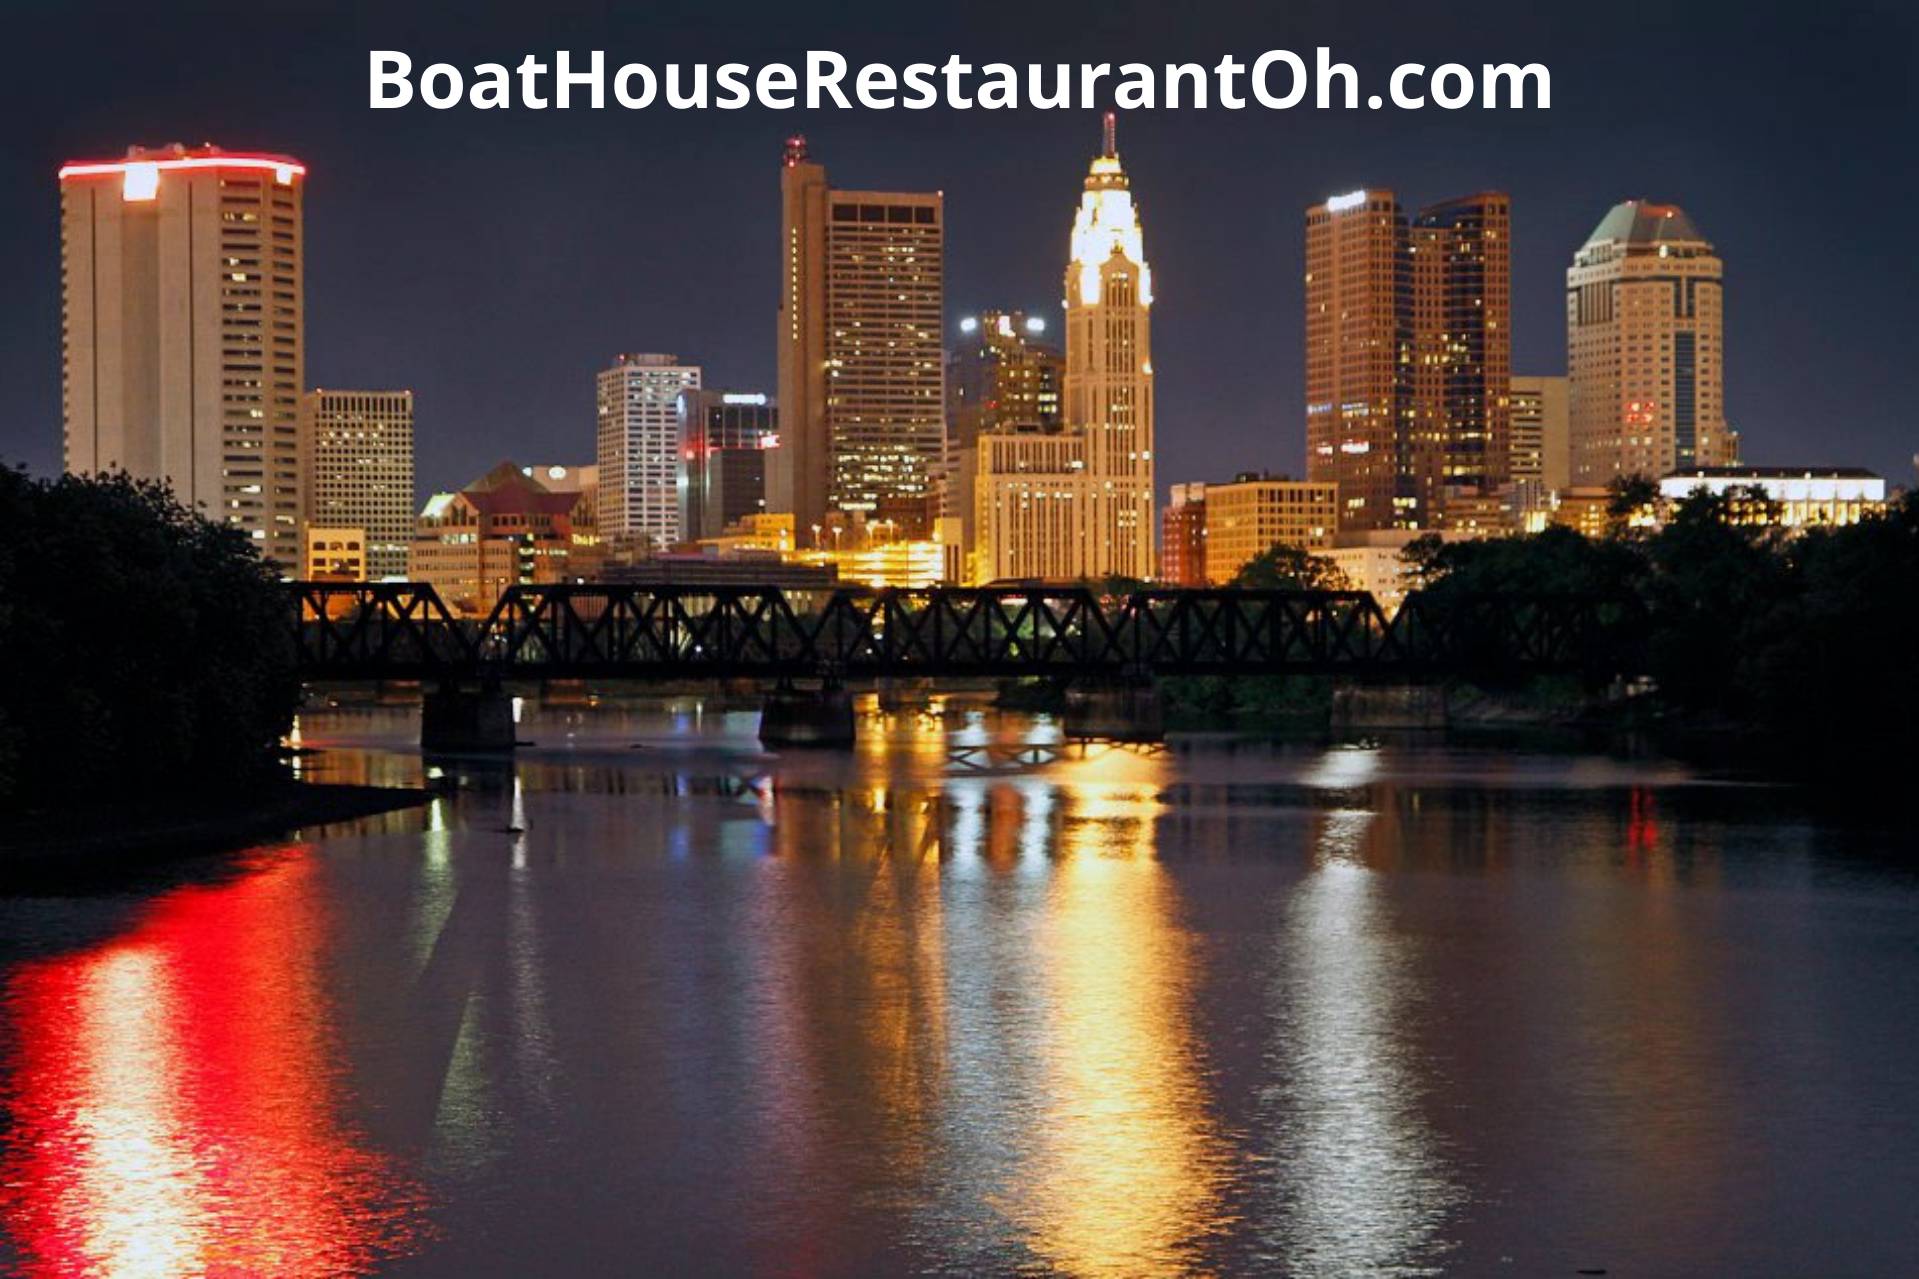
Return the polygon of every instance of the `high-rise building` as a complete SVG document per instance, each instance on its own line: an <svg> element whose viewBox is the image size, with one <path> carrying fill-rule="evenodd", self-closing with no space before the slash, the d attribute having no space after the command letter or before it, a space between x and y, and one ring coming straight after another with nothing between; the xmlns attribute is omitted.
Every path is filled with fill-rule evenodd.
<svg viewBox="0 0 1919 1279"><path fill-rule="evenodd" d="M1051 432L1060 429L1064 363L1063 352L1045 340L1046 320L1020 311L989 311L959 321L960 335L948 356L946 385L949 445L956 450L970 448L981 432Z"/></svg>
<svg viewBox="0 0 1919 1279"><path fill-rule="evenodd" d="M1389 190L1363 189L1312 206L1306 215L1305 342L1307 478L1338 484L1342 529L1434 528L1451 498L1488 491L1509 482L1510 201L1503 193L1487 192L1429 206L1409 218Z"/></svg>
<svg viewBox="0 0 1919 1279"><path fill-rule="evenodd" d="M933 474L943 454L943 201L940 194L831 190L824 167L810 159L803 137L787 141L782 172L781 304L778 319L780 447L770 459L769 502L774 509L793 512L801 529L825 523L829 510L887 520L922 537L933 514Z"/></svg>
<svg viewBox="0 0 1919 1279"><path fill-rule="evenodd" d="M681 539L679 483L679 397L684 390L701 386L701 369L670 354L621 354L597 378L598 430L597 434L598 516L601 536L625 550L663 551Z"/></svg>
<svg viewBox="0 0 1919 1279"><path fill-rule="evenodd" d="M1062 430L1058 435L993 432L977 437L974 575L983 580L1032 577L1062 579L1115 575L1145 579L1154 572L1154 381L1150 341L1151 269L1144 254L1142 226L1116 146L1113 115L1107 114L1103 151L1091 161L1072 229L1065 280L1065 361Z"/></svg>
<svg viewBox="0 0 1919 1279"><path fill-rule="evenodd" d="M683 541L717 537L727 528L766 510L766 459L779 445L776 407L765 394L691 388L681 393L678 408L682 473L680 519Z"/></svg>
<svg viewBox="0 0 1919 1279"><path fill-rule="evenodd" d="M1681 469L1731 465L1737 461L1737 440L1724 419L1722 263L1711 246L1679 207L1629 199L1608 212L1576 254L1567 274L1568 369L1572 483L1581 486L1603 486L1619 475L1662 476Z"/></svg>
<svg viewBox="0 0 1919 1279"><path fill-rule="evenodd" d="M1203 481L1171 485L1169 503L1161 512L1160 564L1159 579L1164 585L1197 588L1208 586L1206 567L1206 485Z"/></svg>
<svg viewBox="0 0 1919 1279"><path fill-rule="evenodd" d="M264 554L294 572L303 561L300 400L303 384L303 165L288 157L177 146L131 149L122 160L72 162L62 167L63 391L65 468L74 474L124 470L137 477L167 481L181 501L244 529Z"/></svg>
<svg viewBox="0 0 1919 1279"><path fill-rule="evenodd" d="M1422 433L1431 432L1430 447L1419 452L1427 464L1420 483L1422 500L1452 493L1486 494L1509 481L1510 292L1510 198L1503 192L1482 192L1422 208L1412 221L1409 248L1415 317L1414 394Z"/></svg>
<svg viewBox="0 0 1919 1279"><path fill-rule="evenodd" d="M1295 481L1289 477L1248 472L1237 475L1231 483L1206 484L1204 509L1206 576L1214 583L1225 584L1256 557L1277 545L1318 553L1331 548L1336 532L1338 511L1337 488L1332 482Z"/></svg>
<svg viewBox="0 0 1919 1279"><path fill-rule="evenodd" d="M959 336L947 359L947 444L938 485L941 514L959 520L966 554L972 554L975 544L975 481L978 468L977 444L981 433L1051 433L1060 430L1064 373L1064 353L1044 340L1046 320L1018 311L989 311L959 321Z"/></svg>
<svg viewBox="0 0 1919 1279"><path fill-rule="evenodd" d="M414 526L414 401L412 391L314 389L301 398L301 432L305 457L306 496L303 519L319 526L359 528L366 534L366 572L372 579L405 578Z"/></svg>
<svg viewBox="0 0 1919 1279"><path fill-rule="evenodd" d="M1570 486L1568 379L1564 376L1514 376L1510 379L1511 419L1510 474L1515 482L1535 481L1547 493Z"/></svg>

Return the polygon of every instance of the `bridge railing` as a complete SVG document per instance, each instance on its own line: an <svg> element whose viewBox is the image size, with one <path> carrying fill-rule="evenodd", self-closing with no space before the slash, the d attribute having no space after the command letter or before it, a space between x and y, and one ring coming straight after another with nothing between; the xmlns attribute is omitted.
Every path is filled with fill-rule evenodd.
<svg viewBox="0 0 1919 1279"><path fill-rule="evenodd" d="M1550 596L1410 597L1392 618L1365 592L1154 589L1115 597L1080 587L787 590L755 587L564 585L511 587L484 619L457 618L430 586L407 583L347 584L293 583L301 664L309 678L415 678L485 674L561 677L693 678L730 676L923 675L1394 673L1418 675L1486 669L1586 669L1605 661L1618 636L1601 600Z"/></svg>

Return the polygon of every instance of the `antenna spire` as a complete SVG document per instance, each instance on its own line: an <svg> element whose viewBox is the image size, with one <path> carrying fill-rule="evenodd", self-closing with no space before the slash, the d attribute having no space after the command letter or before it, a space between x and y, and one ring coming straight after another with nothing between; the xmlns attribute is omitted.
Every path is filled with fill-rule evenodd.
<svg viewBox="0 0 1919 1279"><path fill-rule="evenodd" d="M1116 113L1110 110L1104 113L1103 122L1103 155L1109 158L1117 158L1116 137Z"/></svg>

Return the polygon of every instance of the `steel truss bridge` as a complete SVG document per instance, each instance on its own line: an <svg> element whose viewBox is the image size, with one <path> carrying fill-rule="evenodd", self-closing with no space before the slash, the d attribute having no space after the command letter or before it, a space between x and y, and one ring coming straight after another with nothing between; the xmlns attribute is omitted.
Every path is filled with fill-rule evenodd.
<svg viewBox="0 0 1919 1279"><path fill-rule="evenodd" d="M1090 588L1007 586L913 590L805 589L722 586L564 585L511 587L484 620L457 617L427 584L294 582L288 588L300 675L308 681L550 679L832 678L974 676L1138 679L1158 675L1324 674L1403 680L1561 672L1601 678L1638 672L1635 611L1625 602L1566 595L1410 596L1390 619L1369 593L1286 590L1168 589L1109 596Z"/></svg>

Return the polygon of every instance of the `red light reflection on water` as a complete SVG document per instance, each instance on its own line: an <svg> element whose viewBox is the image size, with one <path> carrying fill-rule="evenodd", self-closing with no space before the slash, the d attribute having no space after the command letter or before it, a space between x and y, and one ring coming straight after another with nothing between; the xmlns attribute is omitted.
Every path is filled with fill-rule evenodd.
<svg viewBox="0 0 1919 1279"><path fill-rule="evenodd" d="M101 1276L336 1274L360 1273L418 1243L424 1203L420 1189L350 1127L321 964L325 927L314 859L296 853L232 883L177 889L152 902L131 930L100 946L20 965L7 976L0 1012L6 1056L0 1063L0 1092L9 1120L0 1167L0 1213L28 1275Z"/></svg>

